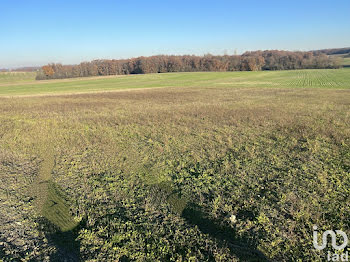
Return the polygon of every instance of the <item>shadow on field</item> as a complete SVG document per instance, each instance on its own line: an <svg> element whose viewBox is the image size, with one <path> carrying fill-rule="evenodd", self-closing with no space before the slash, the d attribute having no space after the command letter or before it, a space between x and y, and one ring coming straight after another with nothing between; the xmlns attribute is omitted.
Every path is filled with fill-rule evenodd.
<svg viewBox="0 0 350 262"><path fill-rule="evenodd" d="M73 229L68 231L62 232L59 227L54 224L47 219L42 217L37 220L38 225L39 229L45 236L48 241L48 244L53 246L56 248L56 252L50 255L50 261L62 261L71 262L80 261L80 242L81 241L77 240L79 230L84 226L86 222L82 221Z"/></svg>
<svg viewBox="0 0 350 262"><path fill-rule="evenodd" d="M264 254L257 249L258 237L255 235L249 235L249 238L244 238L238 235L235 229L229 225L226 225L220 221L215 220L209 217L202 207L192 202L186 197L181 195L178 191L174 189L174 185L169 181L163 181L163 182L153 185L150 190L150 191L156 204L165 201L170 205L172 211L184 218L188 223L194 226L197 226L202 233L207 234L212 238L218 241L218 243L221 247L225 247L229 248L231 254L237 257L242 261L268 261ZM239 217L254 217L254 213L247 211L242 212Z"/></svg>
<svg viewBox="0 0 350 262"><path fill-rule="evenodd" d="M190 224L198 226L199 230L203 233L207 234L214 238L223 246L227 246L230 250L231 254L235 255L242 261L269 261L257 248L257 244L256 237L253 236L253 240L251 239L245 239L238 236L233 228L228 226L223 225L217 221L211 219L202 211L201 207L193 203L188 203L186 207L182 212L182 216Z"/></svg>

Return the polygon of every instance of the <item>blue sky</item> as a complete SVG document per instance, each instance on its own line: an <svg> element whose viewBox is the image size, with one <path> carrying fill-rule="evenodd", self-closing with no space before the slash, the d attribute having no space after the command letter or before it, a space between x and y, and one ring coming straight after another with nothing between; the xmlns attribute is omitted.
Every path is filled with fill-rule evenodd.
<svg viewBox="0 0 350 262"><path fill-rule="evenodd" d="M100 58L124 58L162 54L225 54L241 53L247 50L270 49L305 50L350 46L350 0L293 0L267 1L249 0L233 1L217 0L213 1L199 0L147 1L69 0L0 0L0 68L36 65L42 65L49 62L74 63Z"/></svg>

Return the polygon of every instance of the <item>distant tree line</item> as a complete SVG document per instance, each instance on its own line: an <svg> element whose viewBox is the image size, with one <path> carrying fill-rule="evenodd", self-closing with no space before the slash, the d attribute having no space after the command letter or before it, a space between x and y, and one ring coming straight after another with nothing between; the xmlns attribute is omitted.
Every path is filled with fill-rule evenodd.
<svg viewBox="0 0 350 262"><path fill-rule="evenodd" d="M41 69L41 67L20 67L18 68L13 69L10 71L17 72L35 72Z"/></svg>
<svg viewBox="0 0 350 262"><path fill-rule="evenodd" d="M40 67L18 67L20 68L9 69L5 68L1 68L0 71L1 72L35 72L40 70L42 68Z"/></svg>
<svg viewBox="0 0 350 262"><path fill-rule="evenodd" d="M198 56L190 55L174 56L176 55L162 55L147 57L142 57L119 60L96 60L89 62L85 62L75 65L50 64L43 66L37 75L37 80L46 79L68 78L79 77L113 75L141 74L152 73L181 72L214 71L245 71L278 70L310 69L331 68L340 68L340 62L337 58L333 58L321 52L317 53L313 52L296 52L272 50L270 51L259 51L247 52L242 55L225 55L221 56L211 55Z"/></svg>
<svg viewBox="0 0 350 262"><path fill-rule="evenodd" d="M346 48L339 48L325 49L312 51L316 54L323 53L329 55L339 55L350 54L350 47Z"/></svg>

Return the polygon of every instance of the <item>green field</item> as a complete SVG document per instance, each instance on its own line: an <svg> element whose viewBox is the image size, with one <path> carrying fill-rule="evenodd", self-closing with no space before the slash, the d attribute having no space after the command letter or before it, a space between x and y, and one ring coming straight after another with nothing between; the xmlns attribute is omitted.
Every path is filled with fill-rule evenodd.
<svg viewBox="0 0 350 262"><path fill-rule="evenodd" d="M19 84L25 82L30 82L35 80L36 73L34 72L0 72L0 85L5 84Z"/></svg>
<svg viewBox="0 0 350 262"><path fill-rule="evenodd" d="M325 261L327 248L321 252L314 249L312 242L312 229L315 224L320 230L337 229L350 233L350 69L322 70L243 72L175 73L42 81L35 81L33 74L0 76L0 235L0 261L44 261L50 256L51 261L111 261Z"/></svg>
<svg viewBox="0 0 350 262"><path fill-rule="evenodd" d="M343 61L343 65L346 66L350 66L350 57L345 57Z"/></svg>
<svg viewBox="0 0 350 262"><path fill-rule="evenodd" d="M19 73L0 73L0 95L12 96L17 95L52 94L65 93L78 93L140 88L188 87L205 87L209 88L222 87L233 87L237 88L252 87L272 87L281 88L292 87L335 88L350 88L350 71L346 69L338 70L307 70L285 71L236 72L220 72L198 73L176 73L154 74L102 77L39 81L33 81L33 73L25 73L22 75ZM10 76L12 76L15 83L10 83ZM16 82L21 80L21 83Z"/></svg>

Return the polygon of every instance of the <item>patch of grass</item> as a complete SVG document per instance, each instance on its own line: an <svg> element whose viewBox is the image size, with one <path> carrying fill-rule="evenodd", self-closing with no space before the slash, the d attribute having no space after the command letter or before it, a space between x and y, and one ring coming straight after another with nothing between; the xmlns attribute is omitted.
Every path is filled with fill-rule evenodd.
<svg viewBox="0 0 350 262"><path fill-rule="evenodd" d="M78 224L72 217L70 213L70 204L64 192L59 189L57 185L50 181L47 185L48 188L47 193L46 200L44 204L41 209L41 215L50 221L50 222L58 227L59 231L64 232L69 231L75 228Z"/></svg>
<svg viewBox="0 0 350 262"><path fill-rule="evenodd" d="M40 167L36 182L32 186L35 193L37 210L39 210L38 215L42 216L54 225L62 232L69 231L76 227L78 223L75 221L70 213L69 206L69 200L65 194L52 180L52 173L54 169L55 161L54 149L50 140L48 140L48 137L42 137L38 146L38 151L43 160Z"/></svg>

